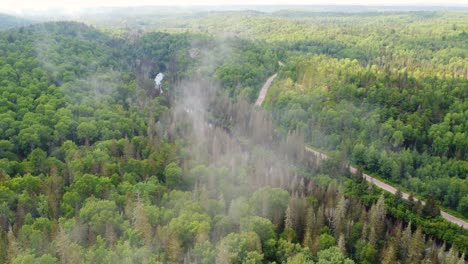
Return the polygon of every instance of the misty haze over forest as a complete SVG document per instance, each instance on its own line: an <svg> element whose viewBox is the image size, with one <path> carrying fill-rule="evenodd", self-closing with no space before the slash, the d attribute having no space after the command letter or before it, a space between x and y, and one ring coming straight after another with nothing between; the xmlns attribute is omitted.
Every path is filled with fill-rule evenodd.
<svg viewBox="0 0 468 264"><path fill-rule="evenodd" d="M314 5L148 6L35 9L14 10L14 6L0 8L0 28L0 263L287 263L291 264L412 263L462 264L467 262L468 242L468 10L466 5L440 6Z"/></svg>

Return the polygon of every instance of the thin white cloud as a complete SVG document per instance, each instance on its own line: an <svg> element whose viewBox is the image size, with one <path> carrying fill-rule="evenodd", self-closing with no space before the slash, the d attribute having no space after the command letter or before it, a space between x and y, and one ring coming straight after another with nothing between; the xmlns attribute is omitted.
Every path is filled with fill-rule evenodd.
<svg viewBox="0 0 468 264"><path fill-rule="evenodd" d="M223 5L406 5L422 5L426 6L430 5L453 6L461 5L468 6L468 0L434 0L430 1L418 0L201 0L197 1L189 0L169 0L165 1L161 0L77 0L0 0L0 10L18 11L27 9L42 10L46 10L55 8L59 8L72 11L75 11L81 8L92 7L106 7L115 6L119 7L128 6L181 6L204 5L214 5L218 6Z"/></svg>

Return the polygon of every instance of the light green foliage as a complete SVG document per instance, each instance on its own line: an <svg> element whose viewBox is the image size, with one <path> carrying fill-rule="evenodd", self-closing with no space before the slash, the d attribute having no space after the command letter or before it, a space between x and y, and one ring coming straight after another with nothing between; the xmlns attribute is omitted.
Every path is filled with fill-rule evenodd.
<svg viewBox="0 0 468 264"><path fill-rule="evenodd" d="M385 70L377 64L368 63L366 67L358 64L356 60L334 58L333 56L301 55L292 60L291 71L284 71L284 80L278 80L269 93L268 108L277 113L277 121L286 129L299 129L304 132L306 140L316 147L331 150L339 150L343 144L348 145L347 152L352 162L390 181L402 185L419 194L428 196L432 193L446 206L456 209L462 197L454 185L445 185L441 182L453 181L460 184L463 189L467 188L463 180L466 174L466 159L459 149L466 149L462 136L465 124L462 120L466 112L466 105L458 87L467 87L467 82L463 75L441 77L438 71L445 72L448 68L434 70L423 63L414 62L411 70ZM398 67L398 61L384 61L391 67ZM333 99L325 102L324 97ZM441 194L450 193L450 197ZM413 183L420 179L420 184ZM313 125L304 126L308 122Z"/></svg>
<svg viewBox="0 0 468 264"><path fill-rule="evenodd" d="M301 253L300 253L298 254L297 254L292 257L290 257L288 258L286 263L289 264L314 264L313 260L307 259L305 255Z"/></svg>
<svg viewBox="0 0 468 264"><path fill-rule="evenodd" d="M351 264L355 263L354 261L350 259L345 257L339 249L338 247L330 247L330 248L323 250L319 251L318 254L318 260L317 264Z"/></svg>
<svg viewBox="0 0 468 264"><path fill-rule="evenodd" d="M247 256L244 262L242 263L251 264L262 264L264 256L256 251L251 251L247 253Z"/></svg>
<svg viewBox="0 0 468 264"><path fill-rule="evenodd" d="M243 40L233 40L231 46L234 51L238 53L238 56L234 56L229 58L216 70L216 74L221 82L224 88L228 91L230 95L235 96L241 95L249 101L253 102L257 96L263 82L273 73L277 66L278 54L261 43L254 43Z"/></svg>
<svg viewBox="0 0 468 264"><path fill-rule="evenodd" d="M236 223L240 223L240 222L242 218L250 216L252 213L252 207L251 207L249 202L248 201L245 197L240 197L232 201L229 207L228 215L231 220Z"/></svg>
<svg viewBox="0 0 468 264"><path fill-rule="evenodd" d="M373 246L369 243L363 240L359 240L357 244L356 245L356 260L360 263L375 263L376 256L377 252Z"/></svg>
<svg viewBox="0 0 468 264"><path fill-rule="evenodd" d="M165 169L164 172L166 183L167 186L172 189L177 187L181 184L182 178L181 179L182 174L182 170L176 163L172 162L173 163L168 164Z"/></svg>
<svg viewBox="0 0 468 264"><path fill-rule="evenodd" d="M380 263L388 248L395 250L385 259L404 263L439 258L440 263L460 261L459 252L452 248L447 255L425 248L425 238L445 240L463 252L468 251L467 232L436 217L438 204L466 213L468 209L466 117L466 59L467 15L462 12L411 12L404 10L375 12L245 11L220 12L174 11L136 8L125 20L128 29L118 28L127 12L113 11L108 15L90 16L88 24L102 25L98 27L72 22L51 22L0 31L0 219L0 263L355 263ZM420 195L434 195L426 207L407 205L400 199L380 195L378 190L357 179L345 179L342 165L346 160ZM329 151L331 159L320 166L303 153L304 143ZM263 110L250 106L265 80L274 73L279 73L267 94ZM163 71L162 96L154 87L154 75ZM402 230L408 220L418 227L416 232ZM187 100L189 108L178 107ZM208 122L211 129L199 129Z"/></svg>
<svg viewBox="0 0 468 264"><path fill-rule="evenodd" d="M327 233L324 233L319 236L319 248L322 250L335 246L336 246L336 239L331 235Z"/></svg>
<svg viewBox="0 0 468 264"><path fill-rule="evenodd" d="M252 195L251 202L254 206L255 210L259 216L267 218L275 224L278 224L283 221L284 214L288 205L290 196L287 191L277 188L265 187L258 190Z"/></svg>
<svg viewBox="0 0 468 264"><path fill-rule="evenodd" d="M169 230L173 233L177 235L184 246L188 248L194 241L197 236L207 236L211 228L210 224L211 220L208 215L205 214L182 209L183 210L180 215L172 219L169 224Z"/></svg>
<svg viewBox="0 0 468 264"><path fill-rule="evenodd" d="M14 264L54 264L59 263L58 259L48 254L43 255L39 257L37 257L30 253L26 253L21 255L16 256L12 262Z"/></svg>
<svg viewBox="0 0 468 264"><path fill-rule="evenodd" d="M63 197L62 210L69 216L73 215L75 209L79 209L79 208L86 199L87 197L94 196L97 198L106 198L107 194L112 187L111 183L109 178L100 177L92 175L86 174L77 177Z"/></svg>
<svg viewBox="0 0 468 264"><path fill-rule="evenodd" d="M20 233L18 237L19 242L26 248L30 248L35 250L35 252L40 252L42 253L47 252L47 248L50 242L49 238L51 234L53 222L46 218L36 218L38 219L31 220L35 222L31 223L27 223L21 228Z"/></svg>
<svg viewBox="0 0 468 264"><path fill-rule="evenodd" d="M209 241L206 241L201 244L197 243L194 247L193 253L195 254L196 258L199 262L200 263L205 264L214 263L215 258L216 256L216 252L215 250Z"/></svg>
<svg viewBox="0 0 468 264"><path fill-rule="evenodd" d="M221 240L218 246L217 251L216 263L228 263L239 264L248 261L251 263L259 263L263 258L260 239L256 233L250 232L245 232L241 233L232 233L227 236Z"/></svg>
<svg viewBox="0 0 468 264"><path fill-rule="evenodd" d="M277 245L276 258L281 262L286 262L288 258L292 257L298 254L303 254L307 256L308 256L310 255L310 251L306 248L302 247L300 244L291 242L281 238L278 241Z"/></svg>
<svg viewBox="0 0 468 264"><path fill-rule="evenodd" d="M259 237L262 242L262 244L265 244L268 240L272 239L276 239L275 226L267 219L261 217L255 216L251 217L241 219L240 226L240 230L243 232L255 232Z"/></svg>
<svg viewBox="0 0 468 264"><path fill-rule="evenodd" d="M242 218L240 222L240 231L245 232L255 232L259 236L262 246L263 251L266 258L273 258L275 254L276 246L276 239L277 235L275 231L276 227L272 224L270 220L261 217L255 216L250 217Z"/></svg>
<svg viewBox="0 0 468 264"><path fill-rule="evenodd" d="M99 132L95 124L91 122L83 122L79 124L77 128L77 135L80 140L84 140L86 142L87 146L91 140L92 141L98 136L98 132Z"/></svg>
<svg viewBox="0 0 468 264"><path fill-rule="evenodd" d="M458 211L463 212L468 212L468 195L465 195L460 201L458 207ZM468 213L463 214L466 216Z"/></svg>
<svg viewBox="0 0 468 264"><path fill-rule="evenodd" d="M79 215L82 220L88 227L93 234L104 236L106 233L111 232L115 233L117 235L121 234L126 228L126 224L123 218L118 212L116 205L114 201L102 200L97 200L94 198L88 198L83 207L80 211Z"/></svg>

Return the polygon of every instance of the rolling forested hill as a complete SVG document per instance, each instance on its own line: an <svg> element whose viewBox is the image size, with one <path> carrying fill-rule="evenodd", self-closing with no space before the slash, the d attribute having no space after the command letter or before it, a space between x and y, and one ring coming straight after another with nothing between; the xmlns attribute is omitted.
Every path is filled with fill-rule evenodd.
<svg viewBox="0 0 468 264"><path fill-rule="evenodd" d="M468 216L466 204L468 166L467 159L466 97L468 93L467 51L465 46L468 39L468 17L466 13L413 12L361 13L336 13L279 11L271 14L256 13L248 14L231 13L208 16L192 22L188 28L219 35L228 35L263 41L265 46L273 46L284 66L279 69L281 79L270 93L268 106L285 130L300 130L312 146L327 150L344 151L349 160L369 171L416 194L427 197L433 195L444 205Z"/></svg>
<svg viewBox="0 0 468 264"><path fill-rule="evenodd" d="M28 25L33 23L29 19L25 19L0 13L0 29L5 29L22 26Z"/></svg>
<svg viewBox="0 0 468 264"><path fill-rule="evenodd" d="M468 190L467 180L468 166L466 154L468 150L466 97L468 93L467 51L465 46L468 39L468 15L462 12L355 12L341 13L280 11L273 13L238 13L216 14L195 20L183 27L216 35L241 37L258 40L277 51L278 57L284 66L279 69L280 79L269 95L268 108L275 113L275 117L285 130L301 130L307 143L324 150L335 150L343 152L351 162L415 194L425 197L434 196L444 206L450 208L467 217L468 211L466 205Z"/></svg>
<svg viewBox="0 0 468 264"><path fill-rule="evenodd" d="M468 247L468 231L448 222L439 216L439 205L460 216L468 217L467 105L468 85L468 16L465 12L420 11L350 12L277 10L273 12L247 11L166 11L166 16L127 20L127 25L112 22L127 13L81 18L96 26L74 22L48 22L0 31L0 263L463 263ZM347 171L349 162L427 201L425 205L383 192ZM263 83L273 73L279 73L268 93L263 109L252 105ZM306 144L328 152L330 159L321 162L303 151ZM157 73L165 73L161 87L154 86Z"/></svg>

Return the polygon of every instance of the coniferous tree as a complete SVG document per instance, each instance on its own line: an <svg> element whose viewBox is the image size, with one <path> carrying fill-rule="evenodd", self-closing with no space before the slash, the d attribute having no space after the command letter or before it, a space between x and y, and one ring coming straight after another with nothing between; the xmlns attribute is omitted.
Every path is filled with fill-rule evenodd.
<svg viewBox="0 0 468 264"><path fill-rule="evenodd" d="M410 263L419 263L421 260L423 256L423 252L425 243L425 239L420 228L417 228L411 238L408 250L408 258L407 262Z"/></svg>
<svg viewBox="0 0 468 264"><path fill-rule="evenodd" d="M407 259L408 259L409 249L411 241L412 236L411 227L411 221L402 233L401 241L400 241L398 253L399 253L399 258L402 262L406 263Z"/></svg>
<svg viewBox="0 0 468 264"><path fill-rule="evenodd" d="M337 207L335 211L334 227L335 235L338 235L342 233L344 229L345 220L346 214L346 205L344 196L341 196L341 197L338 202Z"/></svg>
<svg viewBox="0 0 468 264"><path fill-rule="evenodd" d="M382 252L382 264L388 264L397 263L397 256L394 244L392 243L394 242L390 242L390 243Z"/></svg>
<svg viewBox="0 0 468 264"><path fill-rule="evenodd" d="M440 215L440 210L435 199L433 194L432 193L426 201L424 206L423 207L422 212L425 216L432 217L436 217L436 216Z"/></svg>
<svg viewBox="0 0 468 264"><path fill-rule="evenodd" d="M383 195L381 195L376 204L373 205L370 211L369 219L370 221L370 226L371 230L369 236L369 241L371 245L375 247L379 238L382 236L384 230L385 224L386 213L384 199Z"/></svg>
<svg viewBox="0 0 468 264"><path fill-rule="evenodd" d="M7 232L4 231L3 228L1 228L0 233L0 262L3 263L8 263L9 261L8 251L9 245L8 236Z"/></svg>

